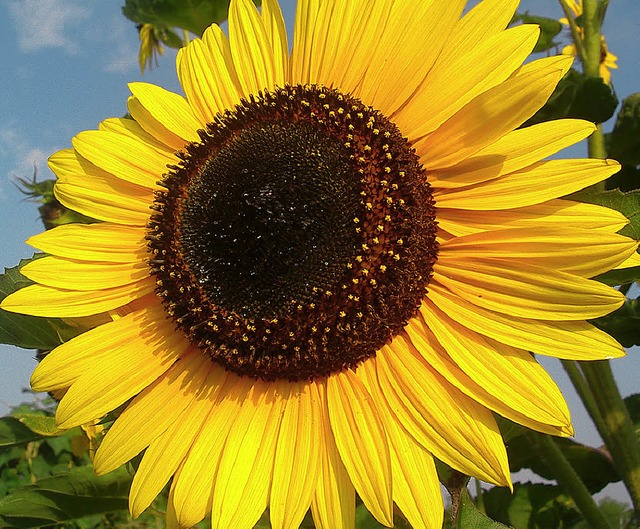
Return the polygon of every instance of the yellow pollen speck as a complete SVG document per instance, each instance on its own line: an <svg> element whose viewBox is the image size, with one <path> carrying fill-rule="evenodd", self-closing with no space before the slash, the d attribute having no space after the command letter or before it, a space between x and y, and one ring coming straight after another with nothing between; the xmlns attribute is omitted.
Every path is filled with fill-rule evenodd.
<svg viewBox="0 0 640 529"><path fill-rule="evenodd" d="M380 268L380 271L384 273L385 271L386 273L387 267L386 265L380 265L379 270Z"/></svg>
<svg viewBox="0 0 640 529"><path fill-rule="evenodd" d="M371 146L367 145L365 145L364 148L365 151L368 152L372 150Z"/></svg>
<svg viewBox="0 0 640 529"><path fill-rule="evenodd" d="M365 268L362 269L362 274L366 276L369 274L369 270Z"/></svg>
<svg viewBox="0 0 640 529"><path fill-rule="evenodd" d="M384 230L384 226L382 225L377 225L377 229L379 232L383 232Z"/></svg>
<svg viewBox="0 0 640 529"><path fill-rule="evenodd" d="M373 131L372 131L374 135L379 135L380 132L379 129L373 129Z"/></svg>
<svg viewBox="0 0 640 529"><path fill-rule="evenodd" d="M365 243L363 243L361 247L365 251L369 250L369 246Z"/></svg>
<svg viewBox="0 0 640 529"><path fill-rule="evenodd" d="M372 203L368 202L365 205L366 209L370 211L371 209L372 211L373 207Z"/></svg>
<svg viewBox="0 0 640 529"><path fill-rule="evenodd" d="M391 133L387 131L385 131L384 135L387 139L388 138L391 136Z"/></svg>
<svg viewBox="0 0 640 529"><path fill-rule="evenodd" d="M374 244L379 244L379 239L378 237L374 237L372 240Z"/></svg>
<svg viewBox="0 0 640 529"><path fill-rule="evenodd" d="M339 316L343 318L346 317L346 312L342 311L340 311Z"/></svg>
<svg viewBox="0 0 640 529"><path fill-rule="evenodd" d="M403 245L404 242L402 238L401 238L397 240L397 244L402 245Z"/></svg>
<svg viewBox="0 0 640 529"><path fill-rule="evenodd" d="M359 283L359 279L357 278L353 278L352 280L353 284L357 284Z"/></svg>
<svg viewBox="0 0 640 529"><path fill-rule="evenodd" d="M384 170L386 173L391 173L391 168L387 166L386 167L385 165Z"/></svg>
<svg viewBox="0 0 640 529"><path fill-rule="evenodd" d="M353 222L357 224L358 223L360 222L359 218L357 217L356 216L353 220Z"/></svg>
<svg viewBox="0 0 640 529"><path fill-rule="evenodd" d="M344 110L341 106L340 109L339 107L337 111L338 113L339 114L343 114L344 112Z"/></svg>

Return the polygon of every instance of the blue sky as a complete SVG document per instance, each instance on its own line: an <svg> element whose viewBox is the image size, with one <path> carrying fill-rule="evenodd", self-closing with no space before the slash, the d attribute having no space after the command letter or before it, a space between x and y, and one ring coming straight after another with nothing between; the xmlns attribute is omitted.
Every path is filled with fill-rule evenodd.
<svg viewBox="0 0 640 529"><path fill-rule="evenodd" d="M143 80L179 92L180 88L175 75L174 54L171 49L160 60L159 67L141 76L137 61L138 40L135 26L121 14L122 0L3 0L0 5L0 64L3 73L0 77L0 178L0 225L3 233L0 254L0 267L14 266L20 258L31 256L32 250L23 241L29 236L42 230L36 206L25 201L15 186L16 177L30 178L36 167L39 179L52 178L45 162L48 156L59 149L68 147L73 136L82 130L95 128L102 119L126 113L127 82ZM640 2L636 0L613 0L610 5L605 32L610 50L618 55L620 69L613 73L613 83L620 98L640 90ZM33 352L0 345L0 414L6 414L11 407L25 398L21 393L35 364ZM574 419L578 439L593 444L600 442L557 362L545 362L567 396ZM637 392L640 378L640 360L636 352L613 363L624 395ZM551 0L522 0L520 10L556 18L562 17L558 2ZM283 0L282 5L288 27L292 28L295 0ZM566 156L583 156L586 152L585 146L576 146Z"/></svg>

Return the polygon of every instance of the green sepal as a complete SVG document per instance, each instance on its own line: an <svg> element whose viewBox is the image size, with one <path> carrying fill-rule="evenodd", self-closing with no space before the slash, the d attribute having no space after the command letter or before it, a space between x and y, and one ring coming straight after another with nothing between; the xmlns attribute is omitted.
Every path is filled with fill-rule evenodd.
<svg viewBox="0 0 640 529"><path fill-rule="evenodd" d="M588 77L571 68L560 81L545 105L523 125L527 126L556 119L569 118L582 119L596 123L602 123L612 117L618 104L618 100L611 88L602 79Z"/></svg>
<svg viewBox="0 0 640 529"><path fill-rule="evenodd" d="M623 346L628 348L636 345L640 345L640 299L627 299L620 308L608 315L597 319L592 322L599 328L603 330L618 341Z"/></svg>
<svg viewBox="0 0 640 529"><path fill-rule="evenodd" d="M453 527L456 529L507 529L510 527L492 519L478 510L466 489L461 492L460 501L455 517L455 521ZM507 493L509 493L508 489L502 489Z"/></svg>
<svg viewBox="0 0 640 529"><path fill-rule="evenodd" d="M38 480L35 484L17 489L0 500L0 529L24 529L55 525L80 519L92 515L125 511L128 507L128 494L132 476L123 467L102 477L96 477L91 466L72 468L69 472Z"/></svg>
<svg viewBox="0 0 640 529"><path fill-rule="evenodd" d="M598 205L619 211L629 219L629 224L622 229L620 233L636 240L640 240L640 191L624 192L617 189L602 191L597 191L592 188L588 188L584 190L568 196L569 199Z"/></svg>
<svg viewBox="0 0 640 529"><path fill-rule="evenodd" d="M0 309L0 343L18 346L27 349L50 350L80 333L81 329L75 328L59 318L48 318L24 315L10 312ZM5 269L5 273L0 275L0 301L10 294L33 283L19 272L20 268L33 260L43 257L45 254L36 254L30 259L23 259L17 266Z"/></svg>
<svg viewBox="0 0 640 529"><path fill-rule="evenodd" d="M607 149L608 155L626 165L635 166L640 166L640 93L634 93L623 100L621 107L618 113L615 125L611 133L607 135Z"/></svg>
<svg viewBox="0 0 640 529"><path fill-rule="evenodd" d="M527 12L523 13L516 13L513 18L510 25L520 22L527 24L537 24L540 28L540 36L533 50L534 53L544 52L558 46L558 43L553 40L562 30L562 25L559 21L555 19L531 15Z"/></svg>

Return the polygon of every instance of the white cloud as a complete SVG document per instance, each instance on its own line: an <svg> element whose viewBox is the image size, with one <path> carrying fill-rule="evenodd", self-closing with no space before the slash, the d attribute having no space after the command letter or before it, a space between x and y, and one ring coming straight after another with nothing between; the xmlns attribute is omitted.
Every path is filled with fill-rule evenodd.
<svg viewBox="0 0 640 529"><path fill-rule="evenodd" d="M46 48L62 48L67 52L73 54L77 53L81 47L68 35L69 29L76 29L90 17L90 11L86 5L82 6L73 0L12 0L8 5L10 14L16 25L19 41L19 46L22 52L31 52Z"/></svg>
<svg viewBox="0 0 640 529"><path fill-rule="evenodd" d="M127 73L138 69L138 54L137 41L132 39L132 35L136 33L135 26L128 20L121 16L113 19L108 25L109 29L108 33L102 35L102 39L109 44L111 49L106 58L107 62L103 69L106 73Z"/></svg>

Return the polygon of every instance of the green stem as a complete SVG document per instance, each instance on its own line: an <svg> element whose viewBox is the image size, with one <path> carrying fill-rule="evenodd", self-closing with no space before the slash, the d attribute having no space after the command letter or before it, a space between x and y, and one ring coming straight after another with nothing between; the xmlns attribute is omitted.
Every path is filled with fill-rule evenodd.
<svg viewBox="0 0 640 529"><path fill-rule="evenodd" d="M576 361L563 360L562 365L569 377L583 404L588 412L601 436L606 444L608 435L604 421L597 404L596 400L583 375Z"/></svg>
<svg viewBox="0 0 640 529"><path fill-rule="evenodd" d="M553 469L559 485L572 497L583 516L592 529L612 529L602 513L597 506L592 496L578 475L549 435L529 431L527 435L543 460Z"/></svg>
<svg viewBox="0 0 640 529"><path fill-rule="evenodd" d="M481 485L481 481L474 477L476 494L475 503L476 507L482 514L486 514L486 511L484 503L483 491Z"/></svg>
<svg viewBox="0 0 640 529"><path fill-rule="evenodd" d="M569 23L569 25L572 35L572 39L576 48L577 54L580 61L584 62L586 56L586 52L580 30L575 21L573 12L569 6L568 0L559 0L562 9Z"/></svg>
<svg viewBox="0 0 640 529"><path fill-rule="evenodd" d="M622 477L631 498L635 512L636 518L640 519L640 444L626 406L620 394L608 361L593 361L591 362L581 362L582 370L600 411L603 420L605 431L601 433L616 467Z"/></svg>

